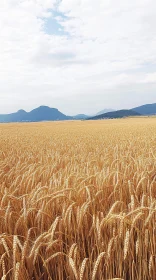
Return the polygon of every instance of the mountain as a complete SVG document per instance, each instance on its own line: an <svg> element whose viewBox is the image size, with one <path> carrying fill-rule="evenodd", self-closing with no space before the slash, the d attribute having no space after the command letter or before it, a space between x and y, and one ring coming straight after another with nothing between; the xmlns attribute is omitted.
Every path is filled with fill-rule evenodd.
<svg viewBox="0 0 156 280"><path fill-rule="evenodd" d="M10 114L6 114L0 115L0 121L1 123L14 122L32 122L47 121L66 120L71 120L74 118L65 115L62 113L57 109L48 107L49 106L41 106L29 112L27 112L23 110L19 110L18 112Z"/></svg>
<svg viewBox="0 0 156 280"><path fill-rule="evenodd" d="M81 120L89 118L90 117L84 114L79 114L75 116L72 117L77 120Z"/></svg>
<svg viewBox="0 0 156 280"><path fill-rule="evenodd" d="M156 103L152 103L154 104L147 104L131 109L143 115L155 115L156 113Z"/></svg>
<svg viewBox="0 0 156 280"><path fill-rule="evenodd" d="M156 115L156 103L152 104L147 104L134 108L130 110L119 110L115 111L111 109L105 109L101 111L94 116L88 116L84 114L79 114L73 117L65 115L55 108L51 108L47 106L41 106L29 112L27 112L24 110L20 110L14 113L8 114L0 114L0 123L17 122L32 122L49 121L70 120L94 120L110 118L121 118L130 116L151 115Z"/></svg>
<svg viewBox="0 0 156 280"><path fill-rule="evenodd" d="M105 109L101 111L96 114L97 115L105 114L106 113L116 111L113 109Z"/></svg>
<svg viewBox="0 0 156 280"><path fill-rule="evenodd" d="M117 111L110 112L96 116L89 118L87 119L90 120L106 119L116 118L120 118L134 116L138 116L142 115L132 110L119 110Z"/></svg>

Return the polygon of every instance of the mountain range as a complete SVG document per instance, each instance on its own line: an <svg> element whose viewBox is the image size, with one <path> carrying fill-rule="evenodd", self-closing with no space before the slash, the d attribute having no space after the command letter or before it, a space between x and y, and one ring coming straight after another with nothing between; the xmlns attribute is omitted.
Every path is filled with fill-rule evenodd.
<svg viewBox="0 0 156 280"><path fill-rule="evenodd" d="M148 104L133 108L132 110L133 110L141 114L142 115L155 115L156 113L156 103L152 103L154 104Z"/></svg>
<svg viewBox="0 0 156 280"><path fill-rule="evenodd" d="M107 119L120 118L134 116L140 116L142 115L133 110L119 110L117 111L109 112L104 114L93 116L95 117L88 118L88 120L94 120L103 119Z"/></svg>
<svg viewBox="0 0 156 280"><path fill-rule="evenodd" d="M59 120L57 121L64 120L70 120L74 118L72 117L66 116L65 114L61 113L58 109L54 108L51 108L47 106L41 106L29 112L27 112L23 110L19 110L18 112L10 114L0 115L0 122L31 122L50 121L54 121Z"/></svg>
<svg viewBox="0 0 156 280"><path fill-rule="evenodd" d="M94 116L89 116L84 114L80 114L75 116L68 116L62 113L57 109L55 108L51 108L47 106L41 106L29 112L23 111L25 110L20 110L17 112L9 114L0 114L0 122L2 123L17 122L33 122L48 121L52 121L73 120L86 120L84 119L93 120L109 118L121 118L131 116L152 115L156 115L156 103L153 104L148 104L144 105L128 110L120 110L114 111L112 108L110 112L109 111L108 113L109 109L105 109Z"/></svg>

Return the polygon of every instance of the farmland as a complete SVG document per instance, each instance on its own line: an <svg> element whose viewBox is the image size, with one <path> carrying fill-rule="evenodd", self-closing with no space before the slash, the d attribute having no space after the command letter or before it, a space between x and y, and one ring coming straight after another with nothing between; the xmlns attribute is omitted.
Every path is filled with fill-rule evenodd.
<svg viewBox="0 0 156 280"><path fill-rule="evenodd" d="M105 280L109 279L140 280L155 280L156 259L156 118L133 118L129 119L96 121L80 121L10 124L0 124L0 278L8 280L62 280L66 279L73 280Z"/></svg>

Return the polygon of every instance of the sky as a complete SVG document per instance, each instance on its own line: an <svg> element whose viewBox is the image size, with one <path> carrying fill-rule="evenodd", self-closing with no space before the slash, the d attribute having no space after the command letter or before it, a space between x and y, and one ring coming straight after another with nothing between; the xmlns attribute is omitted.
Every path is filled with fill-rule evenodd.
<svg viewBox="0 0 156 280"><path fill-rule="evenodd" d="M131 108L147 103L156 103L156 0L150 0L36 0L0 0L0 113L8 113L23 109L28 111L41 105L45 105L57 108L62 112L71 115L80 113L93 114L106 108L121 109Z"/></svg>

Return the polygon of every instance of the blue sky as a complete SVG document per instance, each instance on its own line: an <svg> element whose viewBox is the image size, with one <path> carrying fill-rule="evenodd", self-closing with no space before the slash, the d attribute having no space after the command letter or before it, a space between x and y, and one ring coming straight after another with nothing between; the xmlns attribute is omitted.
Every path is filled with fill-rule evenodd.
<svg viewBox="0 0 156 280"><path fill-rule="evenodd" d="M51 14L51 16L47 18L44 19L44 31L45 33L50 35L65 36L70 36L70 34L66 32L65 31L61 24L60 23L58 19L58 18L62 20L66 20L67 17L62 13L56 10L49 10L49 11Z"/></svg>
<svg viewBox="0 0 156 280"><path fill-rule="evenodd" d="M67 114L87 113L91 114L106 108L130 108L142 104L156 102L156 0L121 0L117 1L111 0L24 0L1 0L0 19L0 99L0 113L12 112L22 108L28 111L42 104L57 108Z"/></svg>

